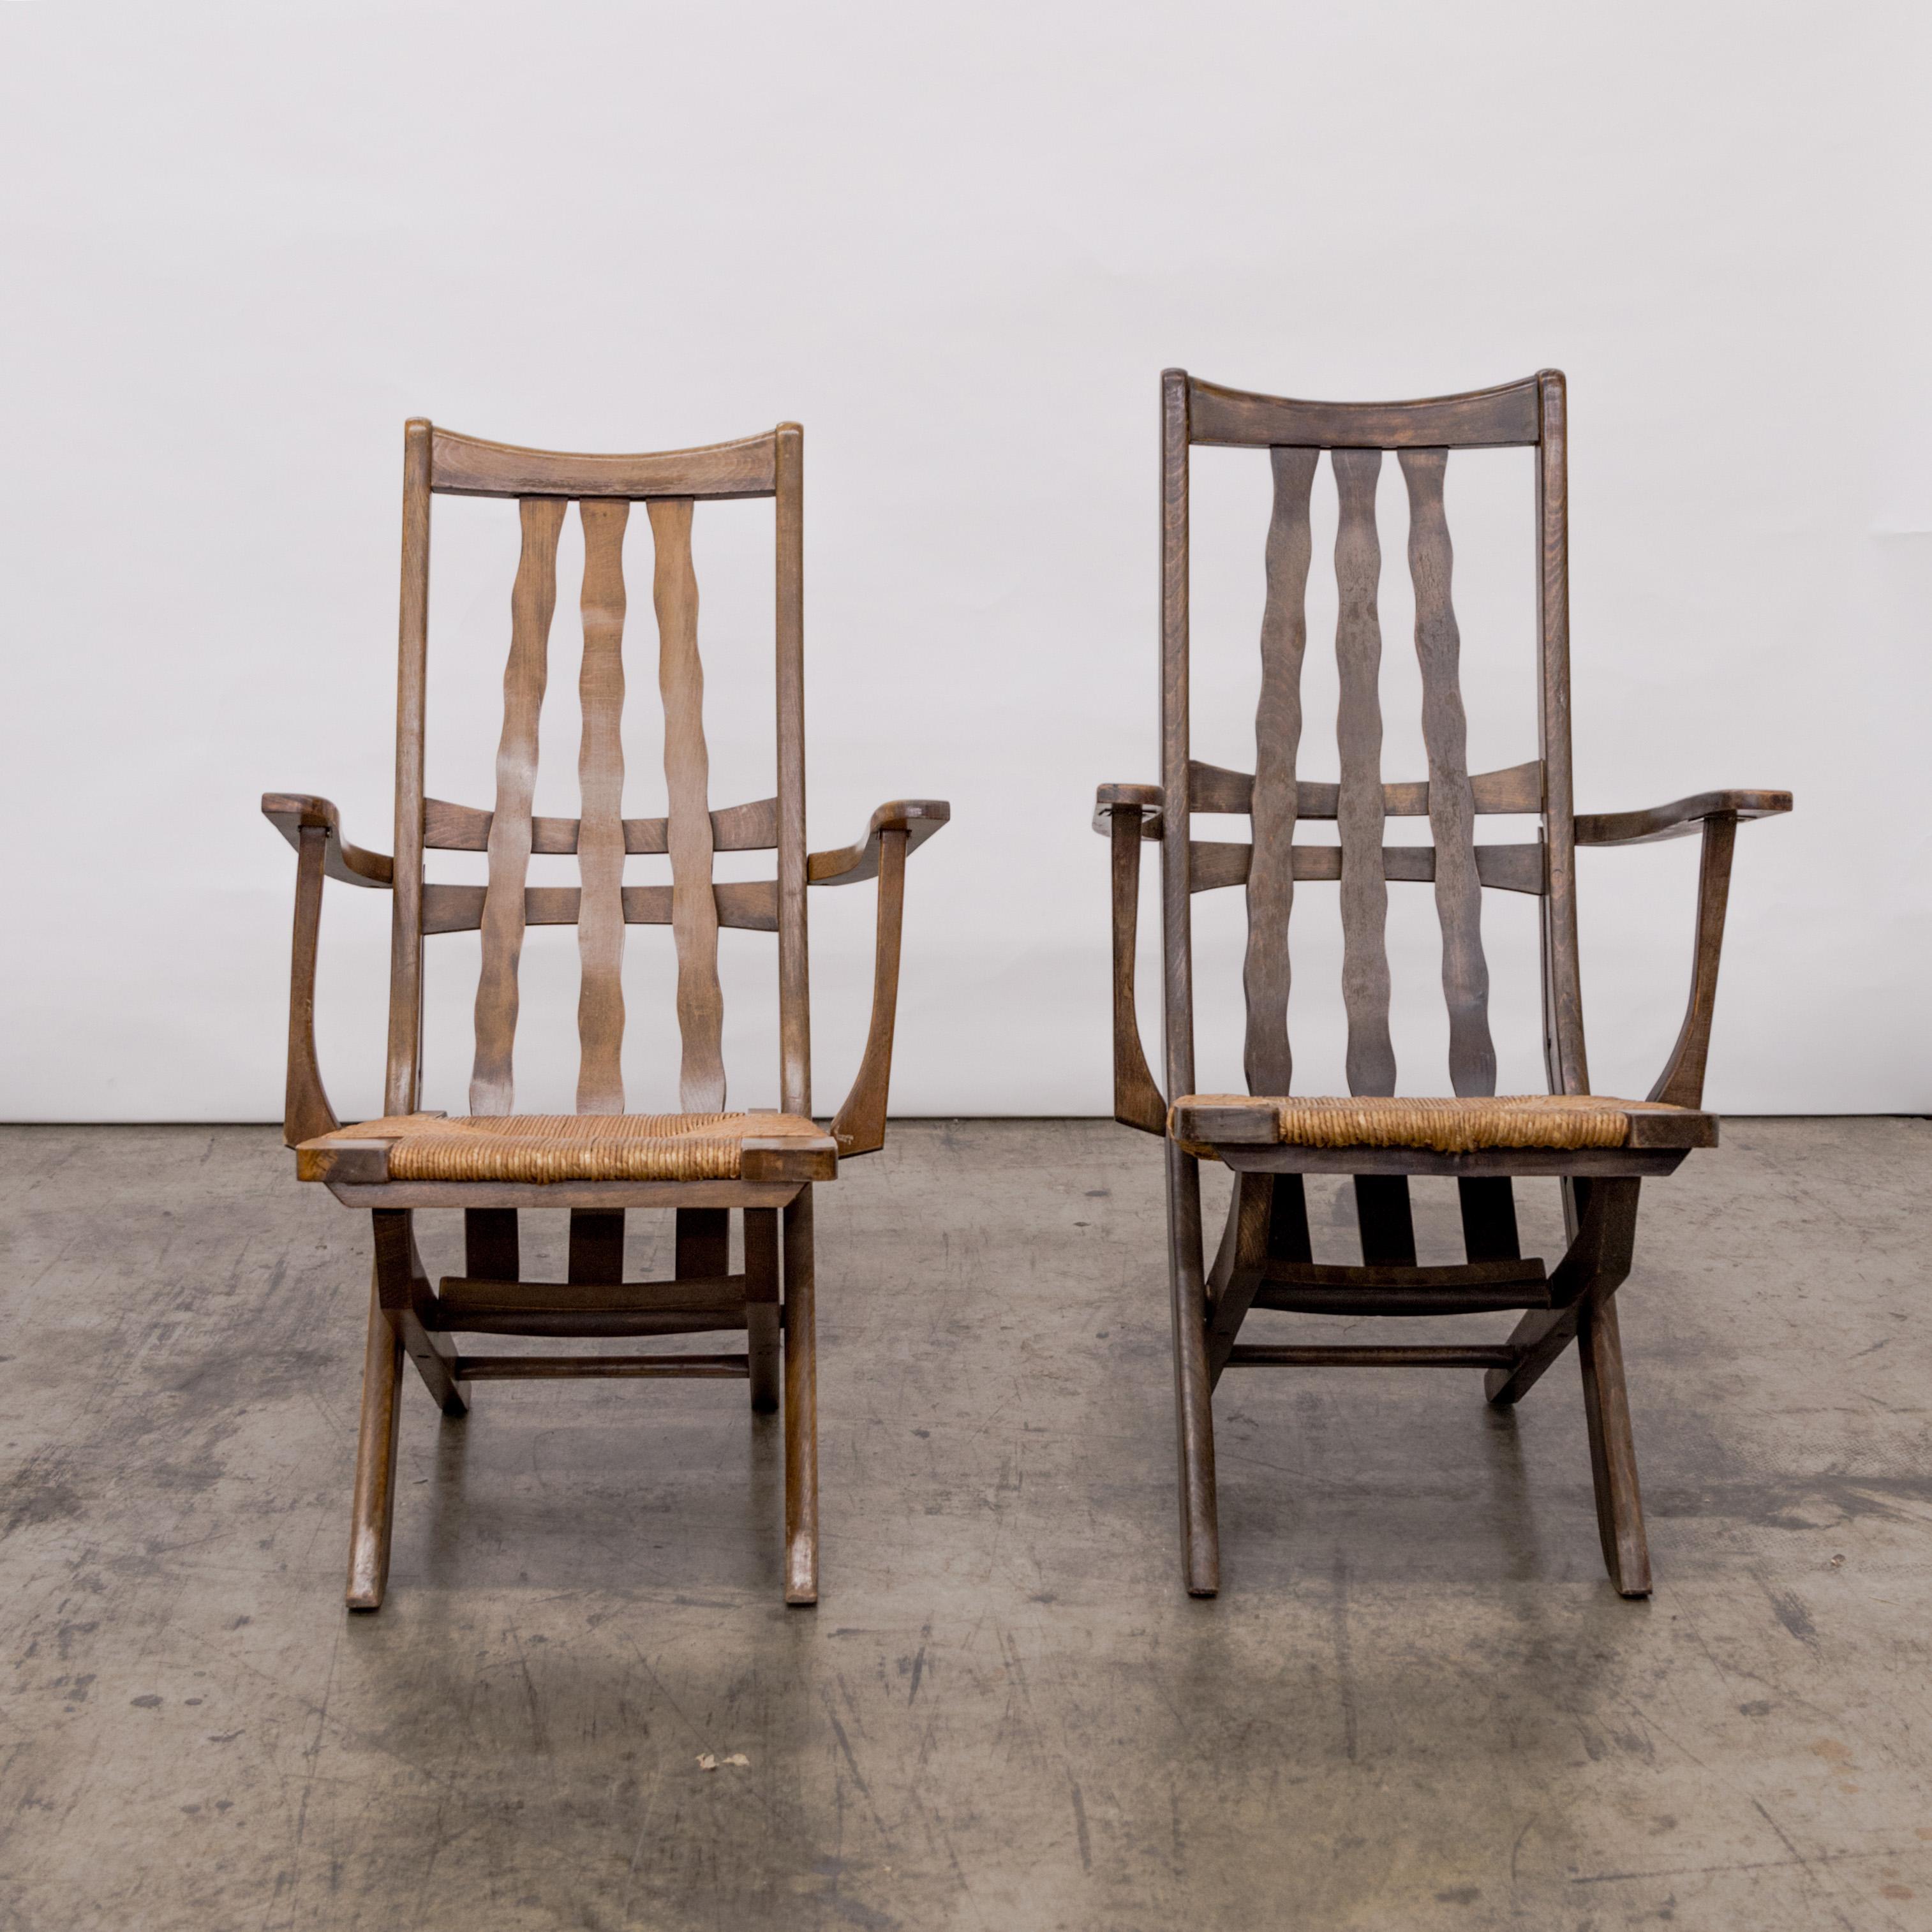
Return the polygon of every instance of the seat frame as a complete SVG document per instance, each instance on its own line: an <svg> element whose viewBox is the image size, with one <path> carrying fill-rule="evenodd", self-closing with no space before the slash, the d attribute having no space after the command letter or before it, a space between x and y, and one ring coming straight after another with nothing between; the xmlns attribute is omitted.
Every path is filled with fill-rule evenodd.
<svg viewBox="0 0 1932 1932"><path fill-rule="evenodd" d="M1712 791L1646 811L1581 816L1573 812L1569 677L1566 388L1558 370L1488 390L1396 404L1316 403L1228 389L1170 369L1162 376L1162 784L1100 787L1094 826L1112 841L1115 1118L1165 1140L1183 1576L1190 1594L1213 1596L1220 1583L1211 1393L1226 1369L1262 1366L1480 1367L1492 1405L1514 1405L1574 1341L1579 1352L1600 1541L1610 1578L1627 1598L1648 1594L1651 1576L1613 1296L1630 1270L1640 1183L1674 1171L1690 1146L1715 1142L1715 1123L1694 1112L1682 1127L1645 1121L1646 1144L1581 1150L1315 1148L1277 1144L1250 1108L1173 1124L1140 1040L1135 993L1141 844L1160 842L1166 1094L1195 1093L1191 899L1195 892L1244 883L1249 907L1246 1075L1251 1094L1288 1094L1288 914L1297 880L1341 880L1352 1092L1394 1092L1382 927L1386 880L1434 880L1443 922L1452 1081L1459 1095L1495 1092L1478 910L1480 888L1532 892L1540 899L1544 1058L1552 1094L1588 1094L1576 914L1575 850L1702 834L1690 993L1678 1040L1648 1099L1700 1108L1736 826L1792 807L1786 791ZM1505 771L1467 772L1442 476L1452 450L1514 446L1535 451L1538 530L1539 758ZM1276 478L1255 775L1196 761L1190 741L1189 452L1200 444L1268 450ZM1408 486L1429 781L1382 782L1374 482L1384 451L1399 452ZM1307 490L1324 451L1345 495L1336 550L1343 698L1340 786L1295 778L1308 561ZM1522 1311L1506 1341L1450 1347L1244 1344L1237 1338L1252 1310L1387 1316ZM1457 1178L1466 1261L1450 1267L1418 1266L1407 1181L1417 1174ZM1362 1263L1315 1262L1301 1177L1315 1172L1353 1175ZM1520 1257L1511 1179L1535 1174L1561 1180L1568 1248L1553 1270ZM1211 1264L1204 1252L1198 1159L1184 1139L1234 1170L1228 1221ZM1476 845L1475 814L1535 814L1541 825L1534 844ZM1195 840L1194 812L1250 814L1253 842L1238 847ZM1382 847L1384 817L1428 816L1433 845ZM1340 819L1340 847L1292 844L1300 818Z"/></svg>
<svg viewBox="0 0 1932 1932"><path fill-rule="evenodd" d="M394 1520L402 1360L406 1355L446 1418L466 1415L476 1380L527 1377L747 1379L754 1414L784 1412L785 1600L810 1605L819 1592L813 1190L848 1158L883 1146L894 1034L906 858L950 818L944 800L898 800L881 806L850 848L806 851L802 586L802 431L793 423L728 444L625 456L530 450L461 436L412 418L406 434L394 856L346 842L333 803L304 793L268 794L261 809L297 852L284 1134L302 1174L371 1216L374 1256L346 1592L352 1610L376 1610L386 1592ZM724 925L777 934L782 1112L812 1115L806 888L878 881L872 1016L857 1076L827 1134L747 1142L738 1179L676 1182L457 1182L392 1180L384 1142L320 1141L340 1126L323 1085L314 1038L316 960L323 884L328 880L392 893L393 918L385 1115L418 1111L425 935L483 929L474 1112L508 1114L521 934L530 924L578 923L584 963L579 1111L621 1113L622 939L626 925L670 924L677 946L684 1111L724 1110L716 932ZM494 812L427 798L424 783L431 500L437 494L514 500L524 527ZM708 805L689 519L700 500L772 498L776 531L777 795L716 812ZM585 526L583 818L562 821L531 815L537 724L555 591L556 536L573 501ZM650 511L670 806L665 819L622 820L622 541L631 503ZM452 1337L470 1333L583 1338L744 1334L743 1351L712 1354L496 1354L464 1352ZM625 1214L634 1208L674 1210L676 1258L669 1282L624 1280ZM538 1208L570 1212L567 1281L523 1281L518 1215ZM464 1271L431 1286L416 1240L417 1210L464 1210ZM489 852L488 886L439 886L424 878L430 849ZM776 850L775 880L714 883L716 850ZM530 853L578 853L582 888L526 888ZM670 887L622 885L625 855L668 853ZM730 1268L731 1215L742 1220L742 1268Z"/></svg>

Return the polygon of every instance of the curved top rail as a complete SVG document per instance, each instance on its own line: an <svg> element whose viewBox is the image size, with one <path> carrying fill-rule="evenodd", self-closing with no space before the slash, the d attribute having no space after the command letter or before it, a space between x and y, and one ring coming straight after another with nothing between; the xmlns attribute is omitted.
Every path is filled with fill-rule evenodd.
<svg viewBox="0 0 1932 1932"><path fill-rule="evenodd" d="M438 494L495 497L730 499L770 496L776 493L777 442L782 430L797 431L794 424L734 441L669 452L605 454L535 450L468 436L424 423L431 434L430 489Z"/></svg>
<svg viewBox="0 0 1932 1932"><path fill-rule="evenodd" d="M1539 388L1544 376L1561 374L1545 371L1519 382L1464 394L1395 403L1348 403L1297 400L1244 392L1188 377L1189 442L1196 445L1395 449L1406 448L1474 448L1537 445L1541 438Z"/></svg>

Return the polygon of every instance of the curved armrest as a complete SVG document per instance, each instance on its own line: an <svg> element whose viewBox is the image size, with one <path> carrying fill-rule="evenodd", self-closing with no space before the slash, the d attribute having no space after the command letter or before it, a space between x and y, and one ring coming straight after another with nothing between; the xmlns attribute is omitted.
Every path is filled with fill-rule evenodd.
<svg viewBox="0 0 1932 1932"><path fill-rule="evenodd" d="M1732 790L1708 792L1643 811L1579 817L1574 821L1578 846L1630 844L1682 836L1701 826L1702 834L1692 978L1684 1019L1666 1065L1647 1098L1692 1108L1701 1107L1737 825L1742 820L1781 814L1792 809L1792 794L1777 790Z"/></svg>
<svg viewBox="0 0 1932 1932"><path fill-rule="evenodd" d="M1167 1108L1149 1067L1139 1034L1135 993L1141 843L1160 835L1165 796L1159 786L1102 785L1096 793L1094 829L1105 832L1112 841L1114 1118L1119 1121L1165 1138Z"/></svg>
<svg viewBox="0 0 1932 1932"><path fill-rule="evenodd" d="M1662 806L1634 812L1577 816L1574 820L1574 841L1578 846L1608 846L1656 842L1686 836L1714 818L1725 817L1735 822L1786 813L1792 808L1792 795L1786 791L1765 790L1724 790L1697 794Z"/></svg>
<svg viewBox="0 0 1932 1932"><path fill-rule="evenodd" d="M916 800L890 801L874 812L866 835L850 848L811 854L807 860L807 882L812 885L840 885L863 882L880 874L883 836L891 831L905 835L904 851L916 850L950 820L950 804L945 801Z"/></svg>
<svg viewBox="0 0 1932 1932"><path fill-rule="evenodd" d="M326 876L349 884L381 889L393 886L393 861L388 855L365 851L341 838L338 809L328 800L309 795L264 794L260 804L262 813L296 850L301 850L300 832L304 829L318 829L326 833L323 868Z"/></svg>
<svg viewBox="0 0 1932 1932"><path fill-rule="evenodd" d="M902 920L904 867L908 856L950 820L950 803L936 800L890 802L874 812L866 836L850 848L809 856L806 868L808 884L854 884L875 877L879 881L873 1004L866 1045L851 1088L831 1125L841 1160L878 1150L884 1144L887 1100L895 1028Z"/></svg>
<svg viewBox="0 0 1932 1932"><path fill-rule="evenodd" d="M315 977L320 906L325 876L378 890L392 886L394 868L388 856L365 852L341 839L337 808L328 800L304 795L268 794L262 799L262 811L297 851L298 863L292 946L284 1131L285 1142L290 1146L335 1130L340 1124L325 1093L315 1048L314 1023Z"/></svg>
<svg viewBox="0 0 1932 1932"><path fill-rule="evenodd" d="M1144 839L1158 840L1162 834L1165 793L1160 786L1127 784L1108 784L1096 788L1096 805L1091 828L1102 836L1110 836L1115 807L1138 806L1142 815L1139 836Z"/></svg>

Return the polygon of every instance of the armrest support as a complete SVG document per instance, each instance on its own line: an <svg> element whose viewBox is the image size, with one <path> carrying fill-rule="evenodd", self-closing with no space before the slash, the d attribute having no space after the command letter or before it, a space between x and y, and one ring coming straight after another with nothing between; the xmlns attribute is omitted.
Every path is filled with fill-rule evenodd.
<svg viewBox="0 0 1932 1932"><path fill-rule="evenodd" d="M1701 826L1702 837L1692 976L1684 1018L1667 1064L1646 1098L1693 1109L1701 1106L1713 1016L1736 827L1742 820L1789 812L1792 795L1784 791L1734 790L1706 793L1644 811L1576 818L1576 841L1579 846L1638 844L1682 836Z"/></svg>
<svg viewBox="0 0 1932 1932"><path fill-rule="evenodd" d="M316 1057L314 1039L314 991L320 907L326 876L378 889L392 884L393 868L388 856L364 852L341 839L337 808L326 800L304 796L269 794L262 797L262 811L297 851L298 863L293 931L284 1138L290 1147L334 1130L340 1124L326 1095Z"/></svg>
<svg viewBox="0 0 1932 1932"><path fill-rule="evenodd" d="M1166 1106L1150 1070L1139 1034L1135 998L1141 843L1158 833L1163 796L1157 786L1102 786L1096 794L1095 828L1106 830L1112 842L1113 1000L1114 1117L1120 1122L1166 1138Z"/></svg>
<svg viewBox="0 0 1932 1932"><path fill-rule="evenodd" d="M832 1124L832 1133L841 1160L878 1150L884 1143L891 1060L894 1040L902 922L904 868L908 856L950 820L950 805L943 800L892 801L874 812L866 836L849 849L811 855L806 865L808 884L847 884L876 877L878 881L873 1005L866 1045L851 1088Z"/></svg>

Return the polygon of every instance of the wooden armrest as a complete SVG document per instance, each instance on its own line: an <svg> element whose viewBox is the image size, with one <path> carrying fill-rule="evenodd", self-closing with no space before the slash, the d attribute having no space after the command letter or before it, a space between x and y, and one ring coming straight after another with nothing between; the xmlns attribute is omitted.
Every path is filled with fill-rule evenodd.
<svg viewBox="0 0 1932 1932"><path fill-rule="evenodd" d="M1574 820L1575 842L1580 846L1609 846L1655 842L1687 836L1706 821L1721 817L1735 822L1786 813L1792 808L1792 794L1782 790L1734 789L1708 792L1682 799L1666 805L1634 812L1577 816Z"/></svg>
<svg viewBox="0 0 1932 1932"><path fill-rule="evenodd" d="M1160 785L1109 784L1097 787L1092 829L1102 836L1110 836L1116 808L1138 806L1142 814L1139 836L1144 839L1157 839L1162 835L1164 792Z"/></svg>
<svg viewBox="0 0 1932 1932"><path fill-rule="evenodd" d="M298 853L302 829L320 829L326 833L324 874L344 884L380 889L393 886L393 861L388 855L366 851L341 838L338 809L329 800L311 795L264 794L261 802L262 812Z"/></svg>
<svg viewBox="0 0 1932 1932"><path fill-rule="evenodd" d="M850 848L811 854L807 861L807 884L832 885L860 883L880 875L882 837L889 832L905 835L904 852L916 850L950 820L950 802L939 800L892 800L874 812L866 835Z"/></svg>

